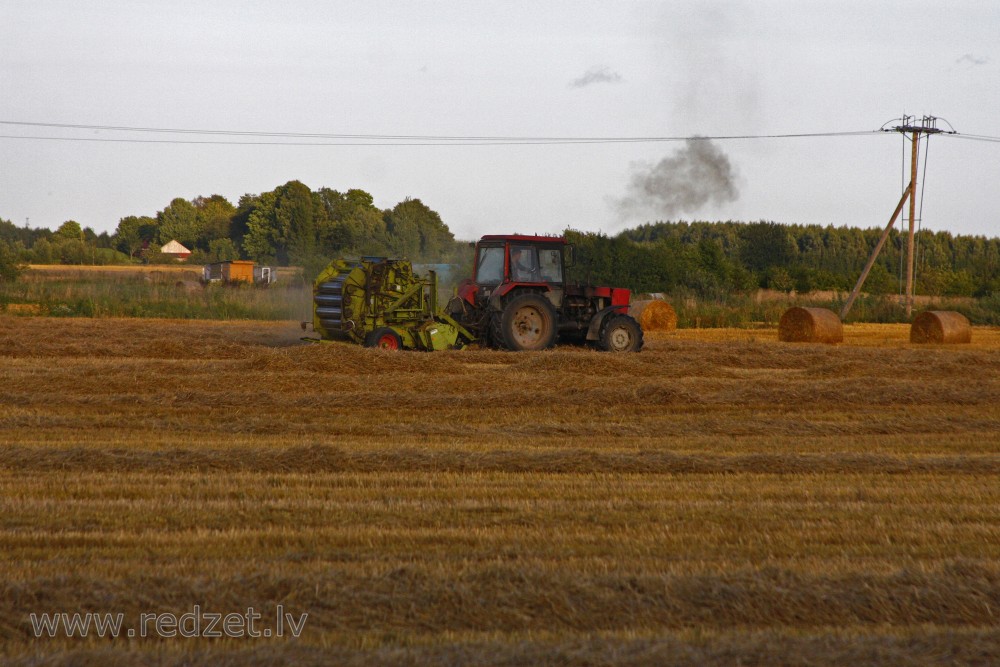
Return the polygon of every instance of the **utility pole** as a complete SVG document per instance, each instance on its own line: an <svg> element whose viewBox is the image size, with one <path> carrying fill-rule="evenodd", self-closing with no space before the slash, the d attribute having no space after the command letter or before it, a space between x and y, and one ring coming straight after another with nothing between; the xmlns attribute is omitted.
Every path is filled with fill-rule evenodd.
<svg viewBox="0 0 1000 667"><path fill-rule="evenodd" d="M899 201L890 219L866 264L855 286L850 294L841 311L840 318L844 320L850 310L877 258L889 235L889 234L901 212L906 201L911 195L912 187L912 183L905 188Z"/></svg>
<svg viewBox="0 0 1000 667"><path fill-rule="evenodd" d="M909 221L907 251L907 271L905 305L907 319L912 316L913 296L914 261L916 206L916 194L919 148L919 142L923 136L940 133L957 134L954 130L947 131L937 128L938 118L933 116L923 116L918 123L916 116L903 115L900 125L890 128L881 128L884 132L894 131L910 137L911 145L911 178L889 222L840 313L841 320L845 318L859 293L905 203L909 198Z"/></svg>
<svg viewBox="0 0 1000 667"><path fill-rule="evenodd" d="M913 131L911 138L911 174L909 200L909 220L907 250L907 264L905 294L905 312L908 319L912 316L913 296L913 282L915 263L914 253L915 245L915 194L920 135L919 131Z"/></svg>
<svg viewBox="0 0 1000 667"><path fill-rule="evenodd" d="M916 189L919 154L919 145L922 135L938 134L944 130L937 128L937 118L932 116L923 116L918 124L915 116L907 116L903 115L902 124L894 127L889 130L910 135L911 147L911 176L909 188L909 221L907 247L907 264L905 296L905 311L908 319L912 316L913 303L914 299L913 286L915 262L915 252Z"/></svg>

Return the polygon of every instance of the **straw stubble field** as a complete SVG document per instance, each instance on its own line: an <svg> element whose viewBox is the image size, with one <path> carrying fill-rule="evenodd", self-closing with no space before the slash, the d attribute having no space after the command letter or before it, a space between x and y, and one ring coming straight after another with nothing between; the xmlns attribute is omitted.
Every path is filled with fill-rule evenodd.
<svg viewBox="0 0 1000 667"><path fill-rule="evenodd" d="M778 344L775 331L691 331L651 338L639 355L613 356L569 347L534 355L477 351L429 354L381 352L343 345L303 346L294 324L62 319L0 317L0 504L3 594L0 598L0 660L17 664L544 664L985 664L1000 658L1000 331L976 329L972 346L912 347L906 326L848 326L841 346ZM300 639L34 639L29 612L120 612L129 624L143 612L187 613L195 605L224 614L254 607L267 618L277 606L309 616Z"/></svg>

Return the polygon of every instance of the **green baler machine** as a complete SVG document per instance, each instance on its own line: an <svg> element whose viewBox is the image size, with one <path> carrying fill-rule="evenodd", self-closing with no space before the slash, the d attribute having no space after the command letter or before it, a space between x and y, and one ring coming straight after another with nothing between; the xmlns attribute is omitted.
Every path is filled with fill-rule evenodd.
<svg viewBox="0 0 1000 667"><path fill-rule="evenodd" d="M426 279L415 274L410 261L371 257L365 257L358 260L335 259L316 278L313 293L313 327L323 340L346 340L372 347L429 350L457 349L475 340L474 336L437 306L437 276L432 270Z"/></svg>

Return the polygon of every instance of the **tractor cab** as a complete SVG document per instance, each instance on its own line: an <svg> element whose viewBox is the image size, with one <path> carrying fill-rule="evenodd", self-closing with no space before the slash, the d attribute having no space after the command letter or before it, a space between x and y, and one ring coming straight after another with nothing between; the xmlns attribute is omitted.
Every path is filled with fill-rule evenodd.
<svg viewBox="0 0 1000 667"><path fill-rule="evenodd" d="M554 291L561 295L562 288L565 283L565 252L568 247L562 237L509 235L484 236L477 244L473 277L467 286L466 297L477 295L482 298L504 295L517 287L525 287L543 291Z"/></svg>

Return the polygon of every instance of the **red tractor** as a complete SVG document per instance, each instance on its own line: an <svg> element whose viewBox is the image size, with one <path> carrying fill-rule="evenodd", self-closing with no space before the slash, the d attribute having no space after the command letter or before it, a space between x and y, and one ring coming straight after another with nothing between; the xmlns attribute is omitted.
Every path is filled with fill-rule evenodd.
<svg viewBox="0 0 1000 667"><path fill-rule="evenodd" d="M473 277L462 282L448 307L449 314L482 341L494 347L512 350L540 350L550 347L557 341L593 345L603 350L619 352L637 352L643 346L643 333L637 321L628 315L631 294L629 289L583 285L567 282L565 270L573 248L561 237L514 235L486 235L477 242Z"/></svg>

